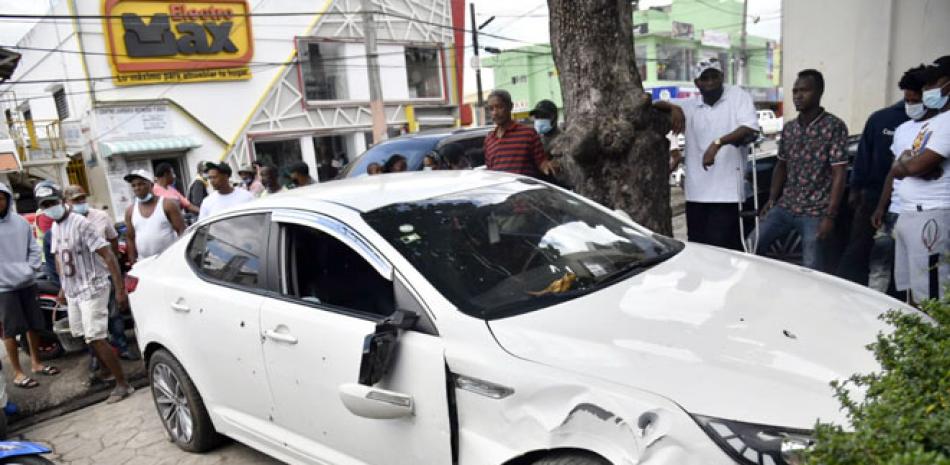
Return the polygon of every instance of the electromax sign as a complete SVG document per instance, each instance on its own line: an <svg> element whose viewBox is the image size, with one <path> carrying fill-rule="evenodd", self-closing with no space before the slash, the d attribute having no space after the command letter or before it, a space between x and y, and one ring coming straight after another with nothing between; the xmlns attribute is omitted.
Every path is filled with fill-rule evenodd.
<svg viewBox="0 0 950 465"><path fill-rule="evenodd" d="M251 73L247 65L253 56L253 44L250 11L246 0L218 0L197 2L154 0L105 0L103 4L104 25L115 85L125 85L250 79Z"/></svg>

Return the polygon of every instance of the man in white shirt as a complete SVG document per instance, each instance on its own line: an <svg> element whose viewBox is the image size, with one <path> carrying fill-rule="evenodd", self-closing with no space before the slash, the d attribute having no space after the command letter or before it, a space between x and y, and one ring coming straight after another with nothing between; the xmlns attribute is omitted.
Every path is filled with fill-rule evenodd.
<svg viewBox="0 0 950 465"><path fill-rule="evenodd" d="M231 185L230 180L232 173L230 166L226 163L221 163L214 165L209 165L207 173L211 186L216 190L202 202L199 215L199 220L204 219L230 207L254 200L253 194L243 189L236 189Z"/></svg>
<svg viewBox="0 0 950 465"><path fill-rule="evenodd" d="M742 251L742 239L739 224L739 204L745 200L744 175L748 152L747 143L758 131L758 120L751 96L740 88L723 84L724 75L717 60L712 59L698 63L694 82L701 94L701 98L679 99L669 102L655 101L654 107L672 113L675 128L685 119L685 191L688 240Z"/></svg>
<svg viewBox="0 0 950 465"><path fill-rule="evenodd" d="M902 181L899 192L902 210L895 226L896 245L895 260L895 282L898 290L910 290L910 302L919 303L926 298L938 298L944 295L950 274L950 266L946 259L950 252L950 164L950 82L950 59L944 57L940 63L927 69L927 84L923 87L922 100L926 108L941 112L921 127L909 150L900 155L891 170L891 176Z"/></svg>
<svg viewBox="0 0 950 465"><path fill-rule="evenodd" d="M871 217L871 226L878 231L874 237L874 242L870 253L868 286L883 293L887 293L899 298L903 298L896 290L893 281L893 273L895 246L894 227L901 211L899 191L901 180L894 179L889 173L885 180L877 206ZM899 88L903 91L905 112L910 119L897 127L894 132L890 148L894 161L906 151L910 150L917 135L928 120L937 114L936 110L927 109L922 102L922 89L926 78L924 65L908 70L899 82Z"/></svg>

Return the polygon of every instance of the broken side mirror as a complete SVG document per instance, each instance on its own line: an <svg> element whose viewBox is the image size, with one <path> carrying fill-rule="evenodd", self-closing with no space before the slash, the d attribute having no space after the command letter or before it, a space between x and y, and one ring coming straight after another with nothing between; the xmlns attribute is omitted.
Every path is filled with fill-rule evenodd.
<svg viewBox="0 0 950 465"><path fill-rule="evenodd" d="M417 314L408 310L397 309L394 313L377 323L375 332L366 336L364 340L358 382L366 386L372 386L379 382L388 372L391 367L399 338L399 332L413 327L419 318Z"/></svg>

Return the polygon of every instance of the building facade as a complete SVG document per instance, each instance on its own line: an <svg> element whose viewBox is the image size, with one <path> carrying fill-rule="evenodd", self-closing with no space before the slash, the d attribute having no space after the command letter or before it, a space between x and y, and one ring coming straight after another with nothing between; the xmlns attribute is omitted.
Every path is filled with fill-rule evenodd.
<svg viewBox="0 0 950 465"><path fill-rule="evenodd" d="M929 64L939 57L950 53L950 29L946 26L950 17L950 0L839 0L832 2L813 0L782 1L782 34L786 46L784 80L790 88L800 70L814 67L823 73L826 85L822 103L827 110L842 118L853 134L862 132L866 119L875 111L898 101L904 96L897 85L905 71L922 63ZM792 118L794 114L790 93L786 93L786 106Z"/></svg>
<svg viewBox="0 0 950 465"><path fill-rule="evenodd" d="M360 0L327 0L323 2L228 0L196 2L152 0L60 1L13 49L23 57L12 79L0 85L0 105L6 118L5 130L18 147L23 166L20 183L44 177L87 185L94 205L106 207L120 219L132 196L122 177L133 169L153 170L158 163L169 162L178 174L179 188L186 188L201 161L227 161L235 170L257 160L283 167L298 160L308 163L314 176L325 179L372 143L372 119ZM420 127L457 126L461 84L461 35L452 25L464 22L464 3L459 0L373 0L387 126L392 135Z"/></svg>
<svg viewBox="0 0 950 465"><path fill-rule="evenodd" d="M716 2L713 9L708 3L696 0L674 0L670 5L635 11L633 20L635 29L635 53L638 70L645 88L653 92L655 98L684 97L697 92L692 80L693 67L700 61L714 58L722 62L727 83L738 84L750 91L759 107L774 109L781 100L781 47L777 42L749 35L746 40L749 82L741 82L740 72L742 15L742 2L734 0ZM556 69L549 45L536 45L505 51L483 62L494 71L496 87L511 91L516 113L526 112L537 100L550 99L561 108L561 97Z"/></svg>

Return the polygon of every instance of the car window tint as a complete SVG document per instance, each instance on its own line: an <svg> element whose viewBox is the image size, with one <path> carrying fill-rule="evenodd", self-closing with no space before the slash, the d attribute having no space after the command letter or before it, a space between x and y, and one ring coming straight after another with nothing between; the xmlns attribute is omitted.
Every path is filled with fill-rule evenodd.
<svg viewBox="0 0 950 465"><path fill-rule="evenodd" d="M262 287L261 263L266 242L268 226L267 214L254 214L224 219L201 227L196 233L188 250L188 256L201 275L211 279L247 287Z"/></svg>
<svg viewBox="0 0 950 465"><path fill-rule="evenodd" d="M285 226L285 277L287 281L283 287L287 295L313 304L328 305L378 316L387 316L394 311L394 291L392 282L379 274L376 269L346 244L327 234L312 228L290 224Z"/></svg>

